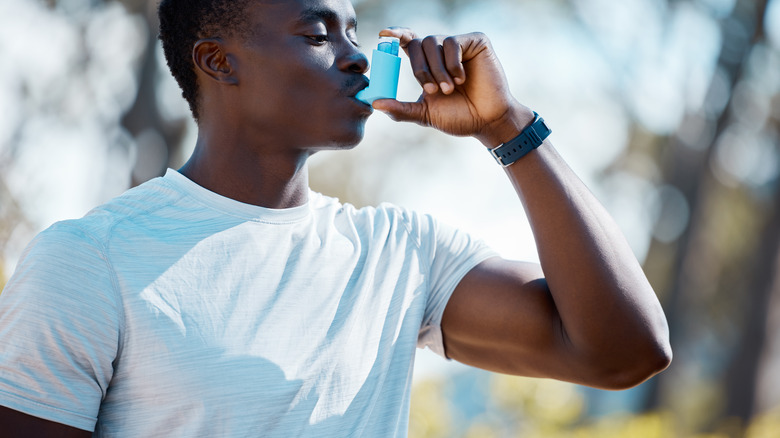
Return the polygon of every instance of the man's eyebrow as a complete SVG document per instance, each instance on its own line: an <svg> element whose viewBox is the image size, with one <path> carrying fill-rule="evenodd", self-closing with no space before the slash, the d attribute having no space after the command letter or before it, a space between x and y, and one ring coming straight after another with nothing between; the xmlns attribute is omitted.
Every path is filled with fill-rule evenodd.
<svg viewBox="0 0 780 438"><path fill-rule="evenodd" d="M333 9L319 8L310 8L303 11L298 18L298 23L306 24L319 21L332 22L339 22L339 16ZM347 27L357 28L357 18L353 16L347 19Z"/></svg>

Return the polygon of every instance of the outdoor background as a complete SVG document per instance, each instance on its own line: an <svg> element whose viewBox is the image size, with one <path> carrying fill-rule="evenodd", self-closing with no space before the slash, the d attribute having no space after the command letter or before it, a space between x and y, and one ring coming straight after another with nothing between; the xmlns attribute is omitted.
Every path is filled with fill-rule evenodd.
<svg viewBox="0 0 780 438"><path fill-rule="evenodd" d="M362 49L370 53L380 29L391 24L411 27L421 34L483 31L493 40L516 98L546 117L555 146L617 219L646 271L669 317L675 358L668 371L630 391L608 392L557 382L494 375L447 362L424 350L419 353L410 429L410 437L780 437L780 197L778 148L780 144L780 0L394 0L356 0ZM177 86L167 72L156 37L156 0L0 0L0 287L8 280L23 248L36 233L58 220L80 217L96 204L184 162L195 142L195 130ZM481 237L506 257L536 261L535 247L520 205L501 169L476 140L450 138L416 126L396 124L377 112L369 119L365 141L353 152L316 154L311 163L313 188L360 206L388 201L434 214ZM420 91L405 60L399 98L414 101Z"/></svg>

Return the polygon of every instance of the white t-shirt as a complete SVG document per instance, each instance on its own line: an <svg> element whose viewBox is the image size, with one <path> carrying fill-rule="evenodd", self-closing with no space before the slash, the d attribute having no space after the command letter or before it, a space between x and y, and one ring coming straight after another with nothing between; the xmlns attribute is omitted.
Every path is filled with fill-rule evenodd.
<svg viewBox="0 0 780 438"><path fill-rule="evenodd" d="M329 436L402 437L407 435L410 388L415 346L426 346L443 355L440 319L447 301L460 279L476 264L494 255L485 245L428 217L389 205L359 209L312 192L306 206L276 210L239 203L204 189L173 170L130 191L76 220L57 223L34 238L0 298L0 405L53 421L113 437L179 436L184 437L322 437Z"/></svg>

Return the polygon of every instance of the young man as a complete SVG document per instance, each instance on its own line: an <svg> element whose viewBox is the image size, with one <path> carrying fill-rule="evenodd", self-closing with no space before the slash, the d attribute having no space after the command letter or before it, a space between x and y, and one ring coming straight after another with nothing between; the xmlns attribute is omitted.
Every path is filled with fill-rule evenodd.
<svg viewBox="0 0 780 438"><path fill-rule="evenodd" d="M306 160L317 150L351 148L359 142L372 108L353 97L366 86L367 59L356 47L354 10L348 0L228 1L164 0L160 6L161 34L168 62L199 124L196 149L185 166L127 192L79 220L61 222L40 234L29 246L0 300L0 428L6 436L241 436L406 436L414 346L427 346L446 357L496 372L552 378L616 390L636 385L668 366L671 356L665 318L651 287L614 222L553 149L542 122L510 95L504 73L485 35L476 34L418 39L409 29L385 29L381 34L399 37L424 92L418 103L378 100L372 106L398 120L419 123L451 134L472 136L491 149L528 134L535 148L524 156L504 155L506 171L526 209L538 244L541 265L502 260L480 243L430 217L388 205L358 210L308 190Z"/></svg>

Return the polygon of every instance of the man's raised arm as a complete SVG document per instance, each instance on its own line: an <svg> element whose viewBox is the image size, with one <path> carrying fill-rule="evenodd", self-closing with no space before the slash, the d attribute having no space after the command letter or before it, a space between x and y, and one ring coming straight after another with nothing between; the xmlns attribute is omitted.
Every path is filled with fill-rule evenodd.
<svg viewBox="0 0 780 438"><path fill-rule="evenodd" d="M671 359L667 323L661 307L629 245L607 212L557 153L548 138L538 148L505 168L527 213L539 251L540 265L491 259L477 266L459 283L444 312L442 327L447 355L453 359L485 369L512 374L553 378L608 389L622 389L637 385L667 367ZM449 37L431 36L419 40L410 29L390 28L379 34L399 37L424 92L418 102L376 101L373 106L395 119L430 126L452 135L472 135L491 149L512 140L533 122L535 114L512 97L502 68L486 36L479 33Z"/></svg>

